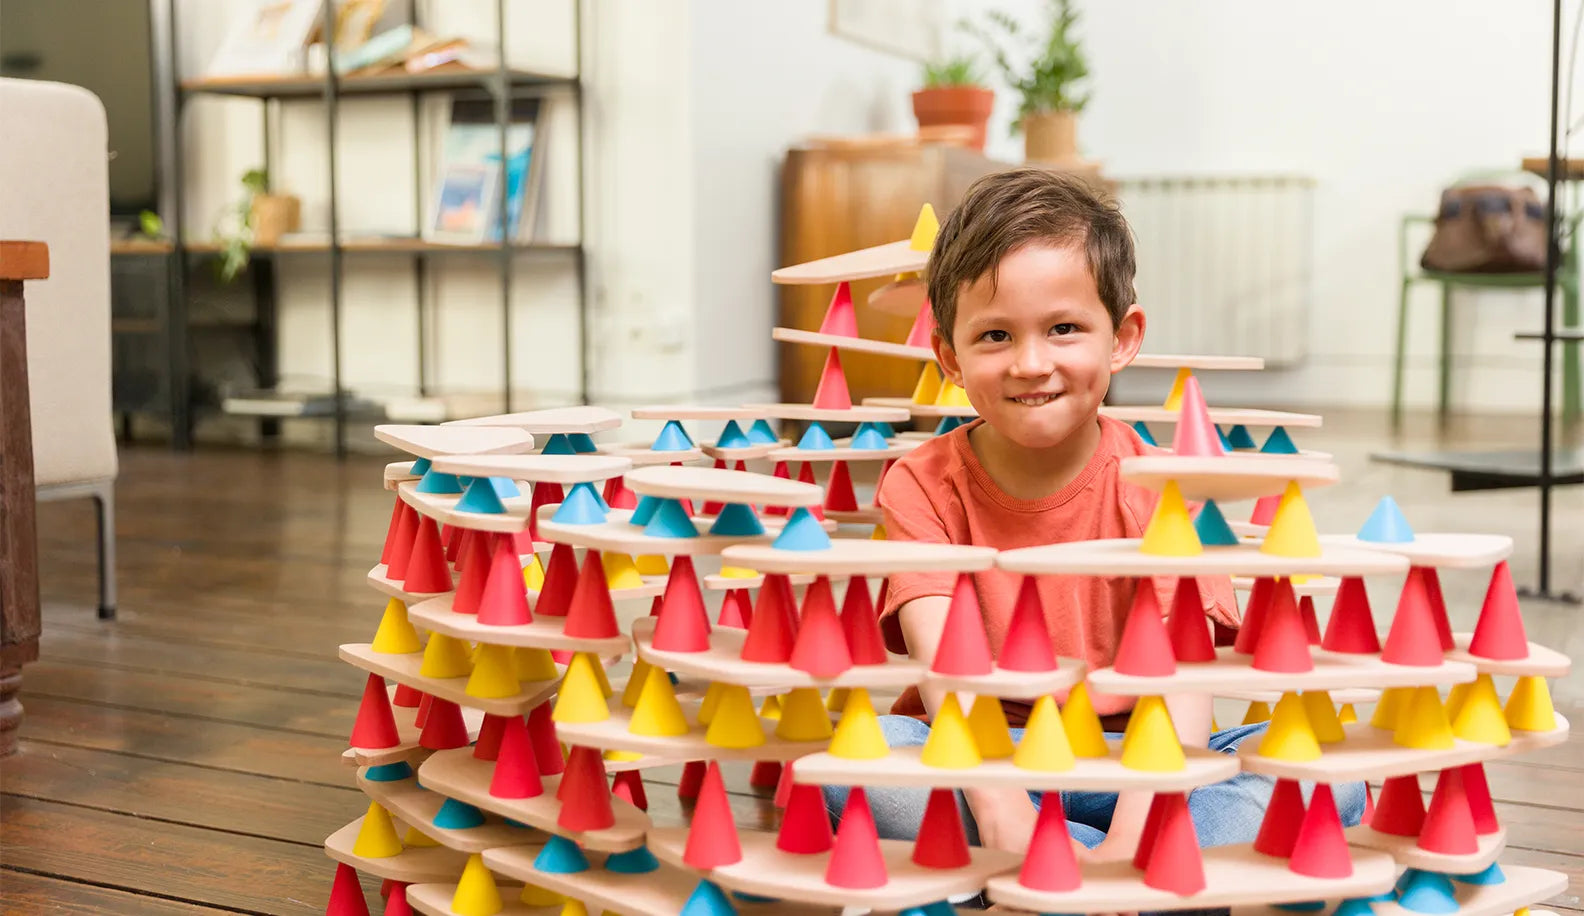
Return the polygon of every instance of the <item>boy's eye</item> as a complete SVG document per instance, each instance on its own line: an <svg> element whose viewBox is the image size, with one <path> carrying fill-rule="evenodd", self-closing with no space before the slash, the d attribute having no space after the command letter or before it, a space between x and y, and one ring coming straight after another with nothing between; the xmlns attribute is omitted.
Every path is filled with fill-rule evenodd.
<svg viewBox="0 0 1584 916"><path fill-rule="evenodd" d="M1010 339L1008 333L1003 330L989 330L980 335L980 340L988 342L997 343L1004 342Z"/></svg>
<svg viewBox="0 0 1584 916"><path fill-rule="evenodd" d="M1078 329L1076 325L1072 323L1060 323L1052 326L1052 333L1063 336L1075 333Z"/></svg>

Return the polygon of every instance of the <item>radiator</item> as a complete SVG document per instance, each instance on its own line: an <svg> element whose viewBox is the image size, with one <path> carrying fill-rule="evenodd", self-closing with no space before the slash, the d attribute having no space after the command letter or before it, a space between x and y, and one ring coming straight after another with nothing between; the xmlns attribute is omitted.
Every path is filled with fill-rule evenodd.
<svg viewBox="0 0 1584 916"><path fill-rule="evenodd" d="M1295 364L1306 356L1313 270L1313 179L1294 175L1228 175L1220 176L1144 176L1117 179L1117 193L1138 242L1137 294L1148 317L1147 348L1149 352L1261 356L1272 366Z"/></svg>

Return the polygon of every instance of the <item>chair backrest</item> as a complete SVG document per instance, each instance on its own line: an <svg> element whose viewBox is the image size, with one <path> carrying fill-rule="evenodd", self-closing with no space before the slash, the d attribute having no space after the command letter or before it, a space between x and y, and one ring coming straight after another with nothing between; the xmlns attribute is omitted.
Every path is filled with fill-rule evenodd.
<svg viewBox="0 0 1584 916"><path fill-rule="evenodd" d="M34 80L0 79L0 189L0 238L43 241L50 247L51 278L28 285L26 314L36 483L41 486L102 480L116 476L117 461L111 401L111 379L108 146L105 110L97 97L81 87Z"/></svg>

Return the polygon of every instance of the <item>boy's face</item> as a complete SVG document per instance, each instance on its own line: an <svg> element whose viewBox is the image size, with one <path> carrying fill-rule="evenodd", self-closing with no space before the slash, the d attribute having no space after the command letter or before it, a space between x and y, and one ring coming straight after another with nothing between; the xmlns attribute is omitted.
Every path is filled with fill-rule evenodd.
<svg viewBox="0 0 1584 916"><path fill-rule="evenodd" d="M1144 329L1144 313L1134 304L1115 329L1099 293L1081 245L1029 244L1005 256L995 271L960 289L951 342L936 334L934 345L943 372L965 391L970 402L989 427L1016 444L1029 449L1051 448L1062 444L1085 423L1093 423L1107 391L1111 375L1127 366L1138 352Z"/></svg>

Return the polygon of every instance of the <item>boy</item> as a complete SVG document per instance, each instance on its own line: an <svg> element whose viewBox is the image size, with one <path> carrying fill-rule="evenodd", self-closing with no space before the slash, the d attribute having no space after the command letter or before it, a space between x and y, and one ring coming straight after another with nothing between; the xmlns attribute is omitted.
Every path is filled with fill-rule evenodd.
<svg viewBox="0 0 1584 916"><path fill-rule="evenodd" d="M1007 549L1067 541L1141 536L1154 510L1157 494L1119 479L1119 459L1149 452L1131 427L1098 415L1112 375L1127 366L1140 350L1146 323L1133 289L1135 262L1130 230L1120 212L1073 179L1040 169L1020 169L981 177L942 226L930 258L929 295L937 325L933 346L943 374L964 389L980 419L928 442L892 466L877 497L892 539L981 544ZM1056 654L1086 659L1092 669L1111 664L1136 582L1122 578L1040 576L1040 594ZM1070 831L1083 859L1096 862L1132 856L1151 799L1147 793L1063 792L1062 798ZM951 573L892 575L883 612L890 647L929 663L938 645L956 577ZM1243 772L1227 782L1194 790L1189 803L1202 846L1253 841L1274 784L1267 778ZM1026 852L1040 794L1011 790L966 790L970 840L991 847ZM1210 697L1180 694L1166 700L1182 743L1231 753L1265 724L1211 732ZM876 789L867 792L880 835L905 839L917 836L928 790ZM992 649L999 653L1022 577L996 570L973 575ZM934 711L942 697L908 691L880 721L891 746L922 745L930 732L921 714ZM1222 624L1237 626L1238 609L1226 577L1199 579L1206 614ZM1109 737L1120 737L1134 700L1090 692ZM1363 784L1333 787L1344 824L1358 823L1363 811ZM1005 709L1017 741L1030 706L1007 700ZM1163 608L1169 608L1176 581L1156 579ZM847 790L829 788L827 803L838 816Z"/></svg>

